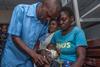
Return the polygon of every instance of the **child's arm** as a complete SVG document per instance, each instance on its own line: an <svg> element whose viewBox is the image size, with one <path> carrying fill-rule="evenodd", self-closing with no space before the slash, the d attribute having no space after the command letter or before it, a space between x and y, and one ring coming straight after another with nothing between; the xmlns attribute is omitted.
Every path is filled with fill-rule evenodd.
<svg viewBox="0 0 100 67"><path fill-rule="evenodd" d="M52 44L48 44L47 47L48 50L54 49L55 51L56 47L56 46Z"/></svg>

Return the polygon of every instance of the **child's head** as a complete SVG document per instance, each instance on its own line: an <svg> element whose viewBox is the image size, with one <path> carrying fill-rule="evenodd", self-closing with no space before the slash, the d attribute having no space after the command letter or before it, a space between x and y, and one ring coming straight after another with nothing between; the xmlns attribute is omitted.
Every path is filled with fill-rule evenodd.
<svg viewBox="0 0 100 67"><path fill-rule="evenodd" d="M56 31L58 26L58 24L56 20L55 19L51 19L50 21L49 28L49 33L52 33Z"/></svg>
<svg viewBox="0 0 100 67"><path fill-rule="evenodd" d="M74 14L72 10L70 9L72 8L67 7L63 7L60 14L60 26L62 30L65 30L69 28L70 26L71 28L72 23L74 20Z"/></svg>

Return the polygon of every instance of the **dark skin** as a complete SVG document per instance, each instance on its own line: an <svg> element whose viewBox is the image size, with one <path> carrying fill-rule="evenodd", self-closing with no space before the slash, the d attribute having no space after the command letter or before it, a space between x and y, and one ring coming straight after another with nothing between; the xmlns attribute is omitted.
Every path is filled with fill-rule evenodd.
<svg viewBox="0 0 100 67"><path fill-rule="evenodd" d="M56 31L58 25L56 20L51 20L49 25L48 28L49 32L48 30L49 34L51 34ZM48 61L50 63L51 62L52 58L48 56L49 52L44 49L42 49L36 53L43 55L41 56L45 56L45 57ZM50 64L48 65L49 64L45 64L41 67L50 67ZM36 66L39 67L41 66Z"/></svg>
<svg viewBox="0 0 100 67"><path fill-rule="evenodd" d="M61 15L60 20L61 18L60 23L60 27L62 31L62 35L64 36L65 35L73 29L72 25L71 25L73 21L73 16L70 16L63 11L59 14ZM82 67L82 65L83 65L86 53L86 49L83 47L79 46L77 49L77 53L78 57L75 63L72 64L71 67ZM59 52L57 53L60 53L60 50L56 48L56 46L51 45L53 44L49 44L48 47L48 49L55 49Z"/></svg>
<svg viewBox="0 0 100 67"><path fill-rule="evenodd" d="M49 28L49 33L52 33L56 31L58 26L57 21L56 20L52 20L50 23Z"/></svg>
<svg viewBox="0 0 100 67"><path fill-rule="evenodd" d="M64 12L61 12L60 23L60 27L62 31L62 35L66 35L69 31L70 33L70 31L72 28L71 24L72 24L73 21L71 19L74 17L70 16L72 17L67 16Z"/></svg>
<svg viewBox="0 0 100 67"><path fill-rule="evenodd" d="M84 63L85 58L86 54L86 49L85 48L80 46L80 47L77 48L77 52L78 56L77 61L70 67L82 67L82 66Z"/></svg>
<svg viewBox="0 0 100 67"><path fill-rule="evenodd" d="M12 38L17 47L22 50L22 51L26 53L32 58L35 63L37 63L37 62L41 65L45 63L49 64L48 63L47 60L42 56L38 54L32 49L28 48L24 42L19 38L21 37L16 36L12 36Z"/></svg>
<svg viewBox="0 0 100 67"><path fill-rule="evenodd" d="M16 46L18 46L18 49L20 49L27 54L32 58L33 62L39 64L39 65L43 65L43 64L49 64L48 61L41 55L36 53L33 49L31 49L28 47L26 45L23 41L19 36L14 36L14 35L12 35L12 39ZM55 0L46 0L46 2L45 3L41 3L37 9L36 12L38 17L41 18L42 20L50 20L51 19L51 17L58 16L55 14L59 11L56 10L56 4L55 4ZM54 10L51 12L51 10ZM48 7L50 7L48 8ZM48 3L49 3L49 4ZM47 4L48 4L48 5Z"/></svg>
<svg viewBox="0 0 100 67"><path fill-rule="evenodd" d="M69 15L62 11L61 14L61 19L62 19L60 23L60 26L62 30L62 35L65 35L73 29L71 28L73 28L71 24L72 24L73 20L73 16L69 16ZM82 66L84 62L85 57L86 53L85 55L86 49L83 47L79 46L77 49L77 53L78 57L76 62L70 66L73 67L82 67ZM64 20L65 19L67 20Z"/></svg>
<svg viewBox="0 0 100 67"><path fill-rule="evenodd" d="M37 12L38 18L40 18L42 20L49 20L54 17L56 17L59 13L59 12L56 8L56 6L55 1L57 0L43 0L45 1L44 5L42 2L39 7L38 9L37 7ZM57 12L56 13L56 11L57 11Z"/></svg>

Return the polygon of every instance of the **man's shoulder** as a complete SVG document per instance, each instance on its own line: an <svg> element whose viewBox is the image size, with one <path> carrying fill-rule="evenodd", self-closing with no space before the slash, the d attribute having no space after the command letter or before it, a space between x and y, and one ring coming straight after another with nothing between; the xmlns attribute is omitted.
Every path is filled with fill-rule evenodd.
<svg viewBox="0 0 100 67"><path fill-rule="evenodd" d="M28 11L32 12L32 9L36 9L35 8L38 3L34 3L32 4L18 4L14 9L19 11L27 13Z"/></svg>
<svg viewBox="0 0 100 67"><path fill-rule="evenodd" d="M17 7L26 9L32 6L38 5L36 4L38 3L35 3L31 4L20 4L16 5L15 9Z"/></svg>
<svg viewBox="0 0 100 67"><path fill-rule="evenodd" d="M21 7L27 7L31 5L29 4L19 4L16 6Z"/></svg>
<svg viewBox="0 0 100 67"><path fill-rule="evenodd" d="M30 5L28 4L19 4L14 8L17 8L23 10L28 10L28 9Z"/></svg>

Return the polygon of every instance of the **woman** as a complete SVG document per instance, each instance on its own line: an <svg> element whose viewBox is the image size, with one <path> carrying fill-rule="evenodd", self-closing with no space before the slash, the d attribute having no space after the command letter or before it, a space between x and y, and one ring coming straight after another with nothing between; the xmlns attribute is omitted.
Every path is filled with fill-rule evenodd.
<svg viewBox="0 0 100 67"><path fill-rule="evenodd" d="M60 60L64 62L64 63L63 66L63 67L67 67L65 66L64 65L68 64L67 65L67 66L72 67L82 67L82 66L84 62L85 57L85 53L86 49L84 48L88 45L87 44L84 32L83 31L83 30L76 26L73 26L74 16L73 12L72 11L69 7L63 7L63 8L60 14L60 27L61 29L56 32L55 33L53 36L51 40L51 44L50 45L52 46L49 46L49 49L53 49L58 48L56 49L60 51L57 51L60 53L59 58Z"/></svg>
<svg viewBox="0 0 100 67"><path fill-rule="evenodd" d="M45 36L45 39L43 41L43 37L40 43L40 47L39 45L40 49L46 49L47 45L49 44L51 40L53 35L54 35L54 33L57 29L58 28L58 24L56 19L52 19L51 18L50 23L48 27L48 32Z"/></svg>

